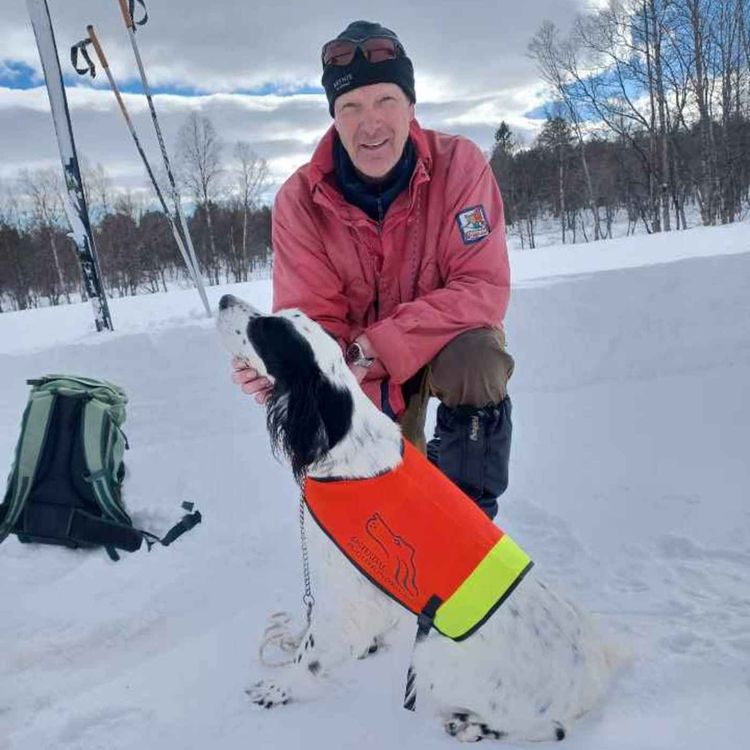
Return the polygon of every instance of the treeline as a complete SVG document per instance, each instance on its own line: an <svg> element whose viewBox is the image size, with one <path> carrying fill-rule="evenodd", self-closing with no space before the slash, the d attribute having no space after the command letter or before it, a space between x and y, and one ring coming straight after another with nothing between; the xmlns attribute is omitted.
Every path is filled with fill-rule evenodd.
<svg viewBox="0 0 750 750"><path fill-rule="evenodd" d="M119 203L96 223L94 231L104 285L109 297L115 297L163 291L189 285L190 281L166 219L161 213L153 211L131 212ZM0 218L0 312L57 304L85 299L78 262L66 229L58 224L47 225L15 223ZM252 210L246 220L247 241L243 247L242 238L244 219L242 211L230 206L212 205L214 229L220 239L210 248L204 211L200 209L187 221L206 283L213 284L242 281L268 274L270 266L270 208L264 207Z"/></svg>
<svg viewBox="0 0 750 750"><path fill-rule="evenodd" d="M747 211L750 180L750 0L611 0L604 6L579 16L567 35L545 21L528 47L554 97L544 128L530 148L519 149L504 122L497 131L491 163L504 192L510 218L523 240L534 248L537 222L550 213L559 220L562 241L611 237L613 218L622 211L626 213L631 231L640 222L648 233L685 228L691 209L705 226L740 220Z"/></svg>
<svg viewBox="0 0 750 750"><path fill-rule="evenodd" d="M653 194L641 160L630 142L601 135L590 136L583 147L575 138L569 122L561 117L549 117L531 147L518 148L511 129L503 122L498 130L490 164L502 189L508 228L520 238L523 247L536 248L541 223L547 231L550 219L557 223L559 240L563 243L573 243L613 237L615 222L621 222L620 230L629 235L638 230L648 233L686 228L690 225L727 223L746 218L750 211L750 119L743 117L732 123L733 131L729 139L734 145L731 168L719 176L731 191L733 208L726 215L709 218L703 215L699 175L701 171L700 138L697 125L674 136L674 156L680 177L671 183L672 197L670 206L673 222L666 227L656 220ZM647 135L639 134L635 139L643 147L647 142ZM582 153L585 149L589 176L582 167ZM587 178L591 183L593 201L589 198Z"/></svg>
<svg viewBox="0 0 750 750"><path fill-rule="evenodd" d="M202 273L207 284L239 282L270 273L271 251L271 209L262 203L268 172L267 164L244 143L235 144L229 164L223 162L224 147L208 118L192 114L180 131L175 151L182 191L188 215L188 225ZM49 169L24 172L0 194L0 312L79 301L86 298L63 206L63 188L58 170ZM82 170L105 291L111 297L157 292L192 284L165 215L153 209L154 201L148 193L115 191L104 169L100 165Z"/></svg>

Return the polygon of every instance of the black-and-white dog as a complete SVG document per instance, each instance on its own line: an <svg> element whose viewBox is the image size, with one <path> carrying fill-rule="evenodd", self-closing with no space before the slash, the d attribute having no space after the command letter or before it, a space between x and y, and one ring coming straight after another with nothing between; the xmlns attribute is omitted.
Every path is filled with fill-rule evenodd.
<svg viewBox="0 0 750 750"><path fill-rule="evenodd" d="M617 658L589 621L575 606L537 579L532 570L512 595L474 635L458 643L433 631L417 647L413 658L419 686L419 708L435 709L448 733L466 742L488 737L527 740L562 739L571 723L598 703L610 680ZM227 349L275 382L268 404L267 420L272 442L289 458L295 476L364 478L386 472L401 463L401 434L398 426L376 408L363 393L345 363L339 345L317 324L295 309L268 316L228 294L221 299L218 326ZM284 704L295 696L309 696L326 672L346 658L359 657L402 622L415 629L415 617L390 599L356 570L323 532L313 523L308 525L310 552L318 582L311 626L303 638L294 659L278 680L260 682L249 693L256 703L268 707Z"/></svg>

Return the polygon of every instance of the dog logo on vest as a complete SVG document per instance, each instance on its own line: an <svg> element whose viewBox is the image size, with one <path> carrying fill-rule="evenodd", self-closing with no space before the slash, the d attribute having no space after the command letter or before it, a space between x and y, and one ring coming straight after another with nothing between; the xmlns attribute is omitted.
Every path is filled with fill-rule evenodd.
<svg viewBox="0 0 750 750"><path fill-rule="evenodd" d="M394 566L393 577L397 584L403 588L408 594L415 596L419 594L416 582L416 569L414 559L415 551L413 547L400 536L392 531L385 522L378 512L367 518L365 527L367 533L380 547Z"/></svg>

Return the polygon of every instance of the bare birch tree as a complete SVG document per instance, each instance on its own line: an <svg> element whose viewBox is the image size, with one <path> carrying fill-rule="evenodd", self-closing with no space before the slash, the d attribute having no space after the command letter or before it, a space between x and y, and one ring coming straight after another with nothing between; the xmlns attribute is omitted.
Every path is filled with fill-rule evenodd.
<svg viewBox="0 0 750 750"><path fill-rule="evenodd" d="M213 272L212 283L219 283L219 264L212 214L212 204L218 199L222 169L221 156L223 145L209 117L192 112L179 130L177 140L177 158L181 179L194 198L196 207L201 209L206 221L210 250L207 264L209 272Z"/></svg>
<svg viewBox="0 0 750 750"><path fill-rule="evenodd" d="M584 134L584 115L576 100L571 85L574 81L573 71L578 69L577 57L578 52L571 39L561 40L553 22L545 21L529 45L529 53L536 62L542 78L552 89L555 96L563 105L572 128L578 141L581 164L584 175L588 201L594 224L594 239L601 239L601 232L599 211L588 162Z"/></svg>
<svg viewBox="0 0 750 750"><path fill-rule="evenodd" d="M55 271L59 286L59 294L64 294L68 304L71 300L62 270L57 242L56 231L63 219L62 188L59 170L48 168L31 171L27 169L21 171L19 179L19 187L28 200L33 220L43 241L49 244Z"/></svg>
<svg viewBox="0 0 750 750"><path fill-rule="evenodd" d="M240 205L242 212L242 223L241 242L237 268L234 275L246 281L249 264L248 251L248 223L250 212L258 206L260 197L267 187L268 179L268 166L267 161L253 151L249 143L241 141L235 144L234 154L237 164L235 173Z"/></svg>

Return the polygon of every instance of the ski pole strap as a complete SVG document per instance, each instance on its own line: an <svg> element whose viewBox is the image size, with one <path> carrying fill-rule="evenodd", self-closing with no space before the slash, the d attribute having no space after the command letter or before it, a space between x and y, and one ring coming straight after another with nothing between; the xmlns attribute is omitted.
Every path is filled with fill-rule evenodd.
<svg viewBox="0 0 750 750"><path fill-rule="evenodd" d="M90 57L86 48L92 41L89 37L78 42L71 47L71 64L79 75L89 75L94 79L96 76L96 69L94 64ZM78 62L79 53L85 62L87 67L79 67Z"/></svg>
<svg viewBox="0 0 750 750"><path fill-rule="evenodd" d="M145 4L145 0L119 0L125 24L135 32L135 26L144 26L148 20L148 13ZM143 15L141 19L137 21L135 19L135 8L136 2L140 5L143 11Z"/></svg>
<svg viewBox="0 0 750 750"><path fill-rule="evenodd" d="M142 26L146 24L148 20L148 14L145 3L145 0L129 0L129 10L131 17L138 26ZM139 21L135 21L135 4L136 2L142 7L143 11L143 16Z"/></svg>

